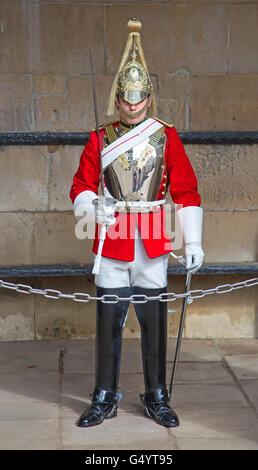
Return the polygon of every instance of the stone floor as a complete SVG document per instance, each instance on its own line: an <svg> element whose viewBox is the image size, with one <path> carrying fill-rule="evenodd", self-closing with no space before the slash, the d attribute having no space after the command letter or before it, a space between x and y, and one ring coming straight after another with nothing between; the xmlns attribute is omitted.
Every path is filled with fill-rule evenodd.
<svg viewBox="0 0 258 470"><path fill-rule="evenodd" d="M165 429L144 416L138 393L144 392L139 339L125 339L123 343L123 357L121 367L120 390L124 395L120 403L117 419L105 420L102 425L87 429L79 428L75 425L76 418L89 404L89 393L94 387L94 340L65 340L4 342L0 343L0 371L1 375L0 396L0 450L38 450L42 449L103 450L175 450L179 449L258 450L258 339L220 340L183 340L176 374L171 403L180 417L180 427ZM168 376L167 380L169 385L176 340L170 339L168 351Z"/></svg>

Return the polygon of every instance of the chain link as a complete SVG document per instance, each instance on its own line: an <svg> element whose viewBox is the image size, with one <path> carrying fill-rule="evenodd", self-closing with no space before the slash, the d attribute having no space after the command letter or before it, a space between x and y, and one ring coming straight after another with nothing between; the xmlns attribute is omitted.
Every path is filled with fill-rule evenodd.
<svg viewBox="0 0 258 470"><path fill-rule="evenodd" d="M116 295L104 295L100 297L90 296L90 294L77 292L72 294L63 294L60 290L48 289L43 290L34 288L28 285L11 283L0 280L0 288L10 289L23 294L37 294L42 295L47 298L56 300L62 298L70 299L77 302L83 302L87 303L91 300L99 300L104 303L117 303L120 301L128 301L134 304L141 303L146 303L149 301L158 300L162 302L170 302L187 297L187 301L190 303L194 300L199 299L212 294L223 294L231 292L231 291L247 287L258 285L258 278L248 279L248 280L232 284L226 284L218 286L212 289L202 290L204 289L191 290L187 293L176 294L172 292L162 293L157 296L137 295L132 295L129 297L120 297Z"/></svg>

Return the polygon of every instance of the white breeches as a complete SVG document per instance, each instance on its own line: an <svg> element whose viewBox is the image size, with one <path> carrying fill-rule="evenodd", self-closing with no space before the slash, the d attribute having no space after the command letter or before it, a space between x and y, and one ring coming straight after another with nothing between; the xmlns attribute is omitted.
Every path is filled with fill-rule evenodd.
<svg viewBox="0 0 258 470"><path fill-rule="evenodd" d="M135 238L135 257L133 261L129 262L117 260L105 257L101 257L100 271L98 275L95 275L95 282L96 286L105 288L134 287L140 287L152 289L159 288L163 288L167 286L167 271L169 254L166 254L152 259L147 254L140 236Z"/></svg>

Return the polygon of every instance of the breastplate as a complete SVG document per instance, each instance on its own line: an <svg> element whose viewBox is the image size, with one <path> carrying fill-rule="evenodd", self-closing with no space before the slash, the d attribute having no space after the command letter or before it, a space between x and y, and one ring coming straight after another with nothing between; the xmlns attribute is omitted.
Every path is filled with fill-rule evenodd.
<svg viewBox="0 0 258 470"><path fill-rule="evenodd" d="M122 154L105 169L104 173L105 183L108 190L115 199L125 201L155 201L158 194L165 166L164 159L166 137L164 131L164 126L139 144L133 147L126 152ZM127 132L123 127L114 127L111 125L106 128L106 133L104 139L104 147L105 147Z"/></svg>

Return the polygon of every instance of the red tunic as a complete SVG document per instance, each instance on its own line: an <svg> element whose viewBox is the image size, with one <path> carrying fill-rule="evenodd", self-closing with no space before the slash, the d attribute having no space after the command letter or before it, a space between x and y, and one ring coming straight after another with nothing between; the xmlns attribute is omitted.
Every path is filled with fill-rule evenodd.
<svg viewBox="0 0 258 470"><path fill-rule="evenodd" d="M136 224L138 224L144 246L149 257L154 258L172 251L171 243L163 227L165 226L164 217L164 209L158 212L143 213L139 214L123 213L116 214L117 219L117 223L109 227L103 247L102 256L125 261L133 261L134 257L134 237ZM200 206L201 200L198 190L197 180L194 172L175 127L165 126L166 141L165 154L165 167L162 182L158 193L157 200L165 199L165 194L166 186L169 186L171 197L174 203L184 206ZM75 199L82 191L90 190L98 195L99 177L100 169L98 151L97 133L93 130L80 158L79 168L74 176L73 182L70 193L71 199L73 203ZM93 245L93 252L97 254L98 244L99 227L97 225L95 239ZM101 142L105 133L105 128L101 128L100 132Z"/></svg>

